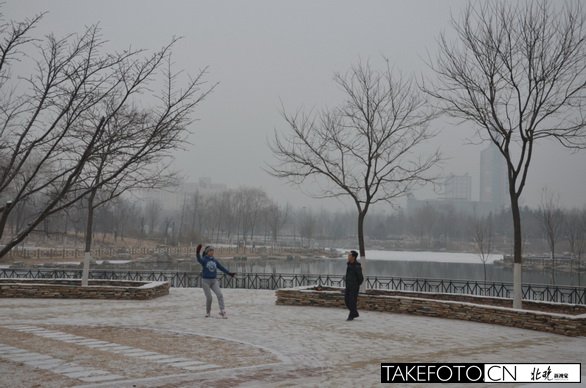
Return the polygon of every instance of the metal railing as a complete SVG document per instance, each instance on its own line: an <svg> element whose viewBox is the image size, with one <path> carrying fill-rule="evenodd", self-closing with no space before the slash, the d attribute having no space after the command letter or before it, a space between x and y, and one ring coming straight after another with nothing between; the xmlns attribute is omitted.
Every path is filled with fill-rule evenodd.
<svg viewBox="0 0 586 388"><path fill-rule="evenodd" d="M506 298L512 298L513 284L505 282L488 282L469 280L457 280L369 276L366 279L367 288L374 289L421 292L448 294L473 295ZM285 274L277 273L238 273L237 277L231 278L225 275L219 278L223 288L266 289L270 290L315 285L319 285L331 287L345 287L344 275ZM168 281L172 287L201 287L201 277L199 272L128 270L91 270L89 279L131 280L140 281ZM523 299L528 300L545 301L563 303L586 305L586 287L558 286L531 284L523 284ZM0 269L0 278L55 279L79 279L82 275L82 270L72 269L61 269L39 268L37 269Z"/></svg>

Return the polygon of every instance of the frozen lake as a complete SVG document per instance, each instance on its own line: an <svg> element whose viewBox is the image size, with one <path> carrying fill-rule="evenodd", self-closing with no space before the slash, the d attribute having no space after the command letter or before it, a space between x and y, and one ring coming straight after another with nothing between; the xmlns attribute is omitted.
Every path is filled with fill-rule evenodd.
<svg viewBox="0 0 586 388"><path fill-rule="evenodd" d="M469 263L474 264L481 263L479 254L473 253L462 253L440 252L412 251L394 251L372 250L367 250L366 255L366 260L389 261L407 261L412 262L416 261L423 262L461 263ZM488 258L487 263L492 263L498 259L502 259L504 255L490 255Z"/></svg>
<svg viewBox="0 0 586 388"><path fill-rule="evenodd" d="M367 250L364 270L366 275L372 276L438 279L477 280L484 280L484 268L478 254L470 253L435 252L415 251L397 251ZM310 274L324 274L341 275L345 274L346 268L345 262L347 249L338 249L341 257L330 259L303 259L272 261L261 260L236 263L229 263L236 272L261 273ZM502 255L495 254L488 258L486 268L486 281L495 281L512 282L512 268L492 264L495 260L502 259ZM523 281L527 283L540 284L550 284L550 271L544 271L525 267L523 271ZM558 284L570 285L585 284L584 276L579 277L575 274L571 274L564 272L557 272Z"/></svg>

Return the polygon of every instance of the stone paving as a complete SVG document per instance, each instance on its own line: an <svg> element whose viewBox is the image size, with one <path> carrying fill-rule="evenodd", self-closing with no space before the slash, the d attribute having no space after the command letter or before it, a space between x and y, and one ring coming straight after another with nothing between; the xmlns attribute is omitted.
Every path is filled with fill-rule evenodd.
<svg viewBox="0 0 586 388"><path fill-rule="evenodd" d="M586 337L573 338L526 330L470 322L364 311L354 322L345 322L345 310L313 307L276 306L274 291L223 290L230 319L204 318L204 295L201 289L171 289L170 295L153 300L143 301L36 299L0 299L0 387L234 387L294 387L298 386L339 387L379 386L381 362L465 362L530 363L579 362L586 366Z"/></svg>

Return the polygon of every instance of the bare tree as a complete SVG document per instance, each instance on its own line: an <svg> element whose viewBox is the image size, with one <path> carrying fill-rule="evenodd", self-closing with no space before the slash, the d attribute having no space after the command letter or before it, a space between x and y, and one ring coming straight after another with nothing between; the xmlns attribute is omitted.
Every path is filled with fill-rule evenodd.
<svg viewBox="0 0 586 388"><path fill-rule="evenodd" d="M415 156L420 146L434 135L427 127L433 116L410 80L392 73L389 65L382 71L375 71L370 64L359 63L346 74L336 74L334 80L345 94L346 101L339 106L315 115L298 113L291 115L283 111L283 116L290 130L286 135L276 133L270 147L278 163L270 167L269 172L274 176L285 179L297 185L310 178L315 178L323 185L321 192L314 195L321 198L328 198L346 196L351 198L356 207L359 251L364 264L365 257L364 224L367 213L371 206L381 202L391 203L408 192L414 185L430 180L429 172L439 159L437 151L428 157Z"/></svg>
<svg viewBox="0 0 586 388"><path fill-rule="evenodd" d="M542 197L539 212L541 220L541 226L550 251L550 255L552 263L551 274L551 281L552 285L556 284L555 276L556 266L556 259L555 255L557 242L561 237L563 231L564 221L564 214L559 205L559 197L550 192L545 188L542 193Z"/></svg>
<svg viewBox="0 0 586 388"><path fill-rule="evenodd" d="M203 212L203 203L202 197L199 191L195 191L197 192L192 193L190 199L191 197L189 208L191 218L190 223L190 227L189 240L193 242L198 241L198 237L201 237L202 222L203 218L201 213Z"/></svg>
<svg viewBox="0 0 586 388"><path fill-rule="evenodd" d="M435 83L425 88L439 103L444 112L453 117L474 124L478 138L495 144L506 161L509 193L514 230L514 308L522 308L522 233L519 203L535 151L535 143L548 138L558 140L563 146L580 148L584 146L586 122L584 111L586 104L586 62L585 15L580 2L564 2L562 6L543 0L514 2L502 1L475 2L468 5L461 18L452 20L457 39L442 34L439 40L439 52L437 58L431 65L438 77Z"/></svg>
<svg viewBox="0 0 586 388"><path fill-rule="evenodd" d="M98 139L102 136L104 120L99 121L88 138L87 147L80 147L75 126L88 125L87 114L99 104L103 96L108 94L115 86L110 80L114 69L138 53L128 51L118 55L100 56L97 52L102 43L99 38L97 28L91 27L79 36L59 40L51 35L39 44L40 58L35 63L37 71L25 79L27 84L21 85L18 81L22 76L14 78L8 69L4 69L2 89L12 88L9 94L5 89L0 103L2 115L2 148L8 154L0 178L0 193L10 195L10 206L5 206L0 224L0 235L3 234L6 217L18 203L34 196L44 202L37 213L32 216L27 226L8 242L0 252L0 257L21 241L48 216L79 200L86 193L82 192L67 198L79 180L85 164L94 150ZM6 34L6 44L2 49L7 59L11 54L21 60L24 55L21 51L10 52L15 47L8 42L19 33L14 28L10 33L3 29ZM79 150L78 158L72 158L72 150ZM12 64L6 61L2 66ZM34 24L40 19L35 17Z"/></svg>
<svg viewBox="0 0 586 388"><path fill-rule="evenodd" d="M3 206L0 221L0 238L3 232L7 217L17 204L33 196L43 201L29 218L27 225L0 250L0 258L21 241L47 217L72 205L84 198L88 198L91 210L98 191L109 192L103 198L115 198L128 189L152 185L152 179L162 176L156 165L183 141L195 107L213 87L202 90L202 77L205 71L187 81L182 89L176 88L177 74L168 66L162 92L152 94L160 103L140 109L138 99L145 96L161 71L170 62L169 55L175 39L168 45L150 55L141 50L126 50L119 53L102 54L104 44L96 26L89 27L81 34L58 39L51 35L38 44L40 52L34 63L36 70L26 78L26 85L18 85L19 76L14 80L6 66L12 65L10 59L35 58L21 53L23 45L32 41L24 37L41 17L32 20L0 28L3 37L1 50L4 54L0 60L1 87L4 92L0 101L1 128L0 145L4 156L0 173L0 194L9 196L10 200ZM8 81L12 82L10 93L6 90Z"/></svg>
<svg viewBox="0 0 586 388"><path fill-rule="evenodd" d="M136 215L137 208L135 203L119 197L112 201L113 224L111 232L115 241L120 240L124 241L129 224L137 218Z"/></svg>
<svg viewBox="0 0 586 388"><path fill-rule="evenodd" d="M146 204L145 211L149 228L149 234L151 237L154 233L158 224L160 216L161 216L162 208L160 201L156 200L151 200Z"/></svg>
<svg viewBox="0 0 586 388"><path fill-rule="evenodd" d="M311 242L314 237L316 229L316 218L311 210L304 207L301 212L300 216L299 233L301 238L301 242L302 246L309 248L312 246ZM303 238L307 239L306 240L305 245L303 242Z"/></svg>
<svg viewBox="0 0 586 388"><path fill-rule="evenodd" d="M269 207L267 211L267 227L271 234L273 246L278 242L279 235L280 231L286 223L289 216L289 205L286 205L284 209L277 205L273 203Z"/></svg>
<svg viewBox="0 0 586 388"><path fill-rule="evenodd" d="M434 235L434 229L436 229L440 215L436 209L431 204L427 203L423 206L415 210L412 220L418 237L420 246L428 249L432 247L432 242Z"/></svg>
<svg viewBox="0 0 586 388"><path fill-rule="evenodd" d="M269 199L267 195L264 191L257 188L242 188L244 195L245 215L246 213L245 224L245 229L249 232L250 240L254 245L254 237L258 222L264 210L269 204Z"/></svg>
<svg viewBox="0 0 586 388"><path fill-rule="evenodd" d="M218 195L210 196L207 200L209 211L207 215L208 220L206 223L206 227L210 228L208 233L212 238L215 230L215 238L216 242L220 242L220 234L224 233L229 239L233 231L239 232L240 228L240 224L237 220L235 205L235 195L233 190L226 190Z"/></svg>
<svg viewBox="0 0 586 388"><path fill-rule="evenodd" d="M486 219L478 220L475 225L473 238L477 248L479 257L483 265L484 283L486 284L487 277L486 268L486 264L489 257L492 251L494 238L492 220L492 215L489 215Z"/></svg>
<svg viewBox="0 0 586 388"><path fill-rule="evenodd" d="M190 117L194 109L213 88L201 90L203 71L188 82L183 90L174 90L177 74L172 71L168 55L165 82L160 94L158 106L147 109L138 109L134 107L127 107L119 102L127 99L124 92L110 95L99 113L104 115L105 123L104 134L97 144L98 151L88 161L81 187L88 190L87 203L88 214L86 233L86 260L84 260L84 274L89 264L89 256L91 251L93 219L95 209L131 190L138 190L168 188L176 184L176 175L169 167L168 162L172 151L183 148L188 131L187 127L192 121ZM152 74L163 62L166 49L143 61L134 61L128 64L133 67L121 71L119 76L127 91L132 89L133 85L147 83L146 74Z"/></svg>
<svg viewBox="0 0 586 388"><path fill-rule="evenodd" d="M265 192L256 188L242 187L232 192L232 203L233 207L232 211L238 227L237 232L239 242L241 235L243 245L245 250L249 240L253 240L256 227L262 211L267 205L269 201Z"/></svg>
<svg viewBox="0 0 586 388"><path fill-rule="evenodd" d="M581 211L577 210L570 212L566 218L566 222L567 238L571 255L571 265L573 266L574 260L577 265L576 271L578 275L578 287L581 287L582 261L582 257L586 249L586 209L582 209ZM571 266L571 272L573 272L573 268Z"/></svg>

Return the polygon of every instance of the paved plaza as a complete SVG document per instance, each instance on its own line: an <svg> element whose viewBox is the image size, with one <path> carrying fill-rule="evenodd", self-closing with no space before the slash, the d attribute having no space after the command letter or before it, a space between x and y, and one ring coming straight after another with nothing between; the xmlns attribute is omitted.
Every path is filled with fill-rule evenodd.
<svg viewBox="0 0 586 388"><path fill-rule="evenodd" d="M345 322L345 310L311 307L276 306L274 291L224 289L229 319L204 318L204 297L201 289L171 289L170 295L147 301L37 299L0 299L0 387L266 387L360 387L380 386L380 362L442 362L551 363L555 362L582 363L582 381L586 381L584 369L586 365L586 337L574 338L526 330L461 321L364 311L356 321ZM569 388L577 384L563 384Z"/></svg>

